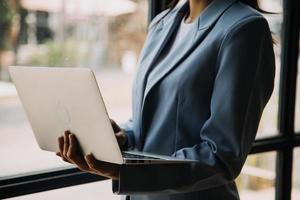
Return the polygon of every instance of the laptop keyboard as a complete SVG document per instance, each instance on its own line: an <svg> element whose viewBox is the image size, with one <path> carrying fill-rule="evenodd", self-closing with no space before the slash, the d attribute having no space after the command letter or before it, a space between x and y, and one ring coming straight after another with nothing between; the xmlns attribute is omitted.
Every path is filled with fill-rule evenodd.
<svg viewBox="0 0 300 200"><path fill-rule="evenodd" d="M151 160L156 159L160 159L158 158L147 156L133 154L122 152L123 157L127 159L153 159Z"/></svg>

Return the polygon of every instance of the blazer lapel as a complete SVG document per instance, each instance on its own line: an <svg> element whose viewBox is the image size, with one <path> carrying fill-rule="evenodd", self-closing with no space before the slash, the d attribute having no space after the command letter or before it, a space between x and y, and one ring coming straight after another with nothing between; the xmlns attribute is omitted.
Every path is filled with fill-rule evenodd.
<svg viewBox="0 0 300 200"><path fill-rule="evenodd" d="M154 86L185 59L189 55L193 52L193 50L199 46L199 45L210 31L213 26L225 11L232 4L237 0L214 0L202 13L197 20L197 28L196 33L193 41L190 46L186 51L182 52L178 51L178 56L172 58L169 64L163 68L157 76L153 76L153 78L147 80L148 75L153 67L154 67L159 56L162 51L168 43L172 35L178 27L187 10L189 7L188 0L184 5L175 17L175 21L172 26L169 30L167 36L161 46L147 70L143 77L144 84L143 85L144 91L141 104L141 112L143 116L144 105L148 95ZM140 131L143 133L143 130Z"/></svg>
<svg viewBox="0 0 300 200"><path fill-rule="evenodd" d="M148 53L148 59L140 62L140 68L137 72L134 85L133 92L134 97L133 98L133 114L136 120L138 120L136 128L136 132L140 133L136 135L137 141L141 140L140 139L142 128L141 118L142 110L142 106L144 98L145 89L147 82L147 78L152 69L160 55L165 48L180 23L181 15L186 11L188 7L188 2L183 5L181 4L177 10L174 10L169 13L170 16L166 19L166 18L162 19L161 24L157 24L156 30L150 34L154 34L148 42L152 43L151 39L152 40L158 41L155 48L151 49L147 48L142 54ZM138 142L137 147L141 151L141 144Z"/></svg>
<svg viewBox="0 0 300 200"><path fill-rule="evenodd" d="M178 56L173 58L169 65L164 67L160 74L159 74L152 79L148 79L148 82L146 86L143 99L145 99L150 91L154 86L157 83L164 77L173 69L177 66L202 42L205 37L209 32L211 28L217 20L224 12L235 0L215 0L206 8L198 19L198 28L195 36L194 41L191 45L185 52L178 51L177 54ZM160 50L164 48L170 37L174 31L171 29L172 33L170 33L168 38L163 42L164 46ZM161 52L157 53L152 65L155 65L155 61L156 61ZM178 15L176 20L180 20L177 24L181 22L183 15ZM171 27L175 29L179 27ZM150 70L152 69L148 69L148 74Z"/></svg>
<svg viewBox="0 0 300 200"><path fill-rule="evenodd" d="M202 29L197 31L194 38L195 42L191 44L191 46L185 51L180 50L182 49L178 49L176 52L176 56L175 56L170 59L167 60L171 61L165 66L161 66L163 67L160 71L159 69L159 73L155 74L157 76L152 76L151 79L149 75L147 86L146 84L146 86L144 94L144 100L150 91L154 86L156 84L162 79L170 72L174 69L190 54L205 37L208 32L209 32L209 29L210 28L206 27ZM193 38L188 38L191 40L193 40Z"/></svg>
<svg viewBox="0 0 300 200"><path fill-rule="evenodd" d="M146 90L147 80L149 74L152 70L158 60L158 59L162 52L163 51L180 24L181 20L183 16L187 11L189 7L188 0L185 0L186 2L182 4L178 5L180 7L178 11L174 13L174 15L170 17L170 19L165 20L164 18L161 22L159 22L163 24L159 26L163 26L163 30L161 31L164 31L163 35L154 35L155 38L160 37L159 39L161 42L156 49L153 49L154 54L155 55L150 57L148 62L149 64L144 66L140 66L142 67L137 73L135 83L135 94L140 94L135 98L136 100L135 104L138 105L137 109L140 110L139 114L143 113L141 111L143 107L145 94L147 94ZM173 13L168 13L171 14Z"/></svg>
<svg viewBox="0 0 300 200"><path fill-rule="evenodd" d="M142 91L144 91L146 84L146 80L153 67L154 67L159 57L166 46L170 41L171 38L176 31L179 25L182 18L182 14L186 11L188 7L188 3L185 3L175 15L165 21L165 19L164 19L160 22L163 23L163 30L161 31L164 31L162 35L158 35L154 37L162 37L158 40L160 40L160 44L157 44L158 48L154 49L153 48L154 55L150 60L149 64L142 67L138 72L137 76L139 81L142 81L136 85L142 86L141 87ZM168 23L165 22L167 21ZM143 99L143 94L142 97Z"/></svg>

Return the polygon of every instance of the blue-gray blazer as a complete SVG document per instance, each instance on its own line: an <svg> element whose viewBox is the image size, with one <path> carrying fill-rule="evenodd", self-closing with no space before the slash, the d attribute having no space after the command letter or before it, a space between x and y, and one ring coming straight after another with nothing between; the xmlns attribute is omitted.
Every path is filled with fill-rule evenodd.
<svg viewBox="0 0 300 200"><path fill-rule="evenodd" d="M132 166L121 166L119 181L113 181L113 191L118 194L126 194L132 200L190 200L202 199L212 200L216 199L229 200L239 199L237 190L234 181L239 174L254 141L259 123L263 110L273 91L275 68L272 38L267 21L260 13L237 0L214 0L199 16L191 33L184 40L191 43L187 50L177 49L173 51L164 58L167 64L155 70L155 74L151 74L161 53L168 47L181 21L189 8L188 0L164 16L168 11L161 13L150 23L149 30L139 61L139 67L133 88L133 115L131 120L123 126L129 137L128 148L149 152L175 156L200 161L195 164Z"/></svg>

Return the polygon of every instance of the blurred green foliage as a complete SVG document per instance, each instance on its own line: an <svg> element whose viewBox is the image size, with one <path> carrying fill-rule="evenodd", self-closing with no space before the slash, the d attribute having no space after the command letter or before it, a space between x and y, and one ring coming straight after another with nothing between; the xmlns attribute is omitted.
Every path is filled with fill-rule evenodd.
<svg viewBox="0 0 300 200"><path fill-rule="evenodd" d="M0 0L0 51L5 49L8 48L9 44L8 43L8 39L7 39L11 24L15 13L13 8L11 5L11 1L9 0Z"/></svg>
<svg viewBox="0 0 300 200"><path fill-rule="evenodd" d="M46 44L40 45L39 46L39 50L34 52L30 57L27 64L31 65L42 66L52 66L71 67L69 66L75 67L79 66L84 65L89 62L89 54L88 49L84 48L78 48L79 46L83 47L88 45L83 42L77 41L77 40L73 38L69 38L63 43L59 43L55 41L50 40L45 43Z"/></svg>

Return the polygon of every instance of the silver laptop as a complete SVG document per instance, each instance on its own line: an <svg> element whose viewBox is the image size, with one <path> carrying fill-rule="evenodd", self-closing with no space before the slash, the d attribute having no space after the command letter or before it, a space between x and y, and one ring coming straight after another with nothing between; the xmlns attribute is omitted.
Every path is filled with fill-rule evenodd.
<svg viewBox="0 0 300 200"><path fill-rule="evenodd" d="M96 159L117 164L155 164L168 163L197 162L193 160L183 160L172 157L133 151L128 151L122 152L119 147L110 122L94 73L89 68L67 68L10 66L9 71L12 79L15 85L33 131L37 142L40 148L47 151L59 152L57 138L63 135L65 130L69 130L74 133L79 141L84 154L93 153Z"/></svg>

